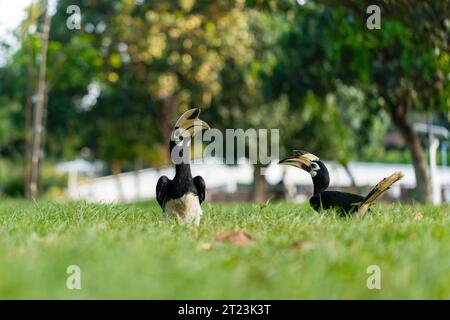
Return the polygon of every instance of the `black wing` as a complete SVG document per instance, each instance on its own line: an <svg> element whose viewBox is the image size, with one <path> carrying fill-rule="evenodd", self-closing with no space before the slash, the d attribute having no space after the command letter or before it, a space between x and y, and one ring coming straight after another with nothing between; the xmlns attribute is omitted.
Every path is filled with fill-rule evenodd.
<svg viewBox="0 0 450 320"><path fill-rule="evenodd" d="M156 197L157 201L162 209L164 210L166 200L169 187L169 185L171 181L167 176L163 176L159 178L159 179L156 186Z"/></svg>
<svg viewBox="0 0 450 320"><path fill-rule="evenodd" d="M310 204L316 211L320 211L322 209L335 209L340 212L345 213L351 213L355 211L358 207L360 203L364 202L364 197L359 195L350 193L334 191L325 191L310 197Z"/></svg>
<svg viewBox="0 0 450 320"><path fill-rule="evenodd" d="M198 195L200 204L205 200L206 187L204 179L200 176L196 176L193 180L195 186L197 190Z"/></svg>

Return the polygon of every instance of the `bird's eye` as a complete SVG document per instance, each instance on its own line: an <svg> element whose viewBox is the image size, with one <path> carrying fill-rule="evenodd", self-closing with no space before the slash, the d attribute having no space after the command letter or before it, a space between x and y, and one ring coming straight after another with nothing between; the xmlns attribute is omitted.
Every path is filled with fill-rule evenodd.
<svg viewBox="0 0 450 320"><path fill-rule="evenodd" d="M316 163L312 163L311 166L313 170L319 170L320 168L318 164Z"/></svg>

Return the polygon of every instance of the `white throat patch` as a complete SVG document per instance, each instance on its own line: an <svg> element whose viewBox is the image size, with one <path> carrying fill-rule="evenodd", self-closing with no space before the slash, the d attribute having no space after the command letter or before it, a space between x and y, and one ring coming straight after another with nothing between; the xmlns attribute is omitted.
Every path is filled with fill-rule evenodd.
<svg viewBox="0 0 450 320"><path fill-rule="evenodd" d="M320 166L315 162L312 162L310 167L311 169L310 173L311 177L315 177L316 176L318 171L320 170Z"/></svg>

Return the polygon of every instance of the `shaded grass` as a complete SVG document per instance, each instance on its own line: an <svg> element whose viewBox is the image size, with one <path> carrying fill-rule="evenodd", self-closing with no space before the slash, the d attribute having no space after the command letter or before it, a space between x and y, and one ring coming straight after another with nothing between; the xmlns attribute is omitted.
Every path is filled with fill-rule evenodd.
<svg viewBox="0 0 450 320"><path fill-rule="evenodd" d="M265 205L241 204L203 205L204 214L200 227L196 228L182 225L164 219L156 203L137 205L99 205L76 202L71 203L29 202L3 199L0 203L0 298L91 298L232 299L308 299L312 298L333 299L349 298L382 299L450 298L450 240L449 207L394 206L382 205L374 207L371 214L362 219L340 218L333 214L316 214L308 206L284 203ZM218 233L240 229L247 231L256 242L247 246L239 246L214 240ZM68 290L66 286L66 270L69 265L79 265L82 273L82 290ZM370 264L381 267L381 290L367 290L367 268ZM424 218L414 219L419 211Z"/></svg>

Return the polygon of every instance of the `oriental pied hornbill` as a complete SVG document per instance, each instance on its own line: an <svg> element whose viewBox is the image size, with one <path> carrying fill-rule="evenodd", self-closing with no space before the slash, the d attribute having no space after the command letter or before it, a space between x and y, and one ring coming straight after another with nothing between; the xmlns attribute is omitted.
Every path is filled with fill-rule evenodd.
<svg viewBox="0 0 450 320"><path fill-rule="evenodd" d="M366 196L343 192L333 191L326 191L329 185L330 180L328 170L322 161L316 156L308 152L300 150L294 150L294 156L279 161L279 164L289 165L300 168L310 173L313 181L314 189L314 194L310 199L310 205L317 211L324 209L335 209L342 214L350 214L363 215L374 202L387 190L391 187L391 185L403 177L402 172L396 172L380 181Z"/></svg>
<svg viewBox="0 0 450 320"><path fill-rule="evenodd" d="M171 181L167 176L163 176L158 180L156 188L156 198L164 213L171 217L175 217L181 222L199 224L202 211L200 205L205 200L205 182L201 176L192 177L189 160L184 151L189 150L191 138L198 130L210 128L207 123L199 119L200 109L196 108L187 111L179 118L175 125L169 145L169 149L172 161L175 162L175 177Z"/></svg>

